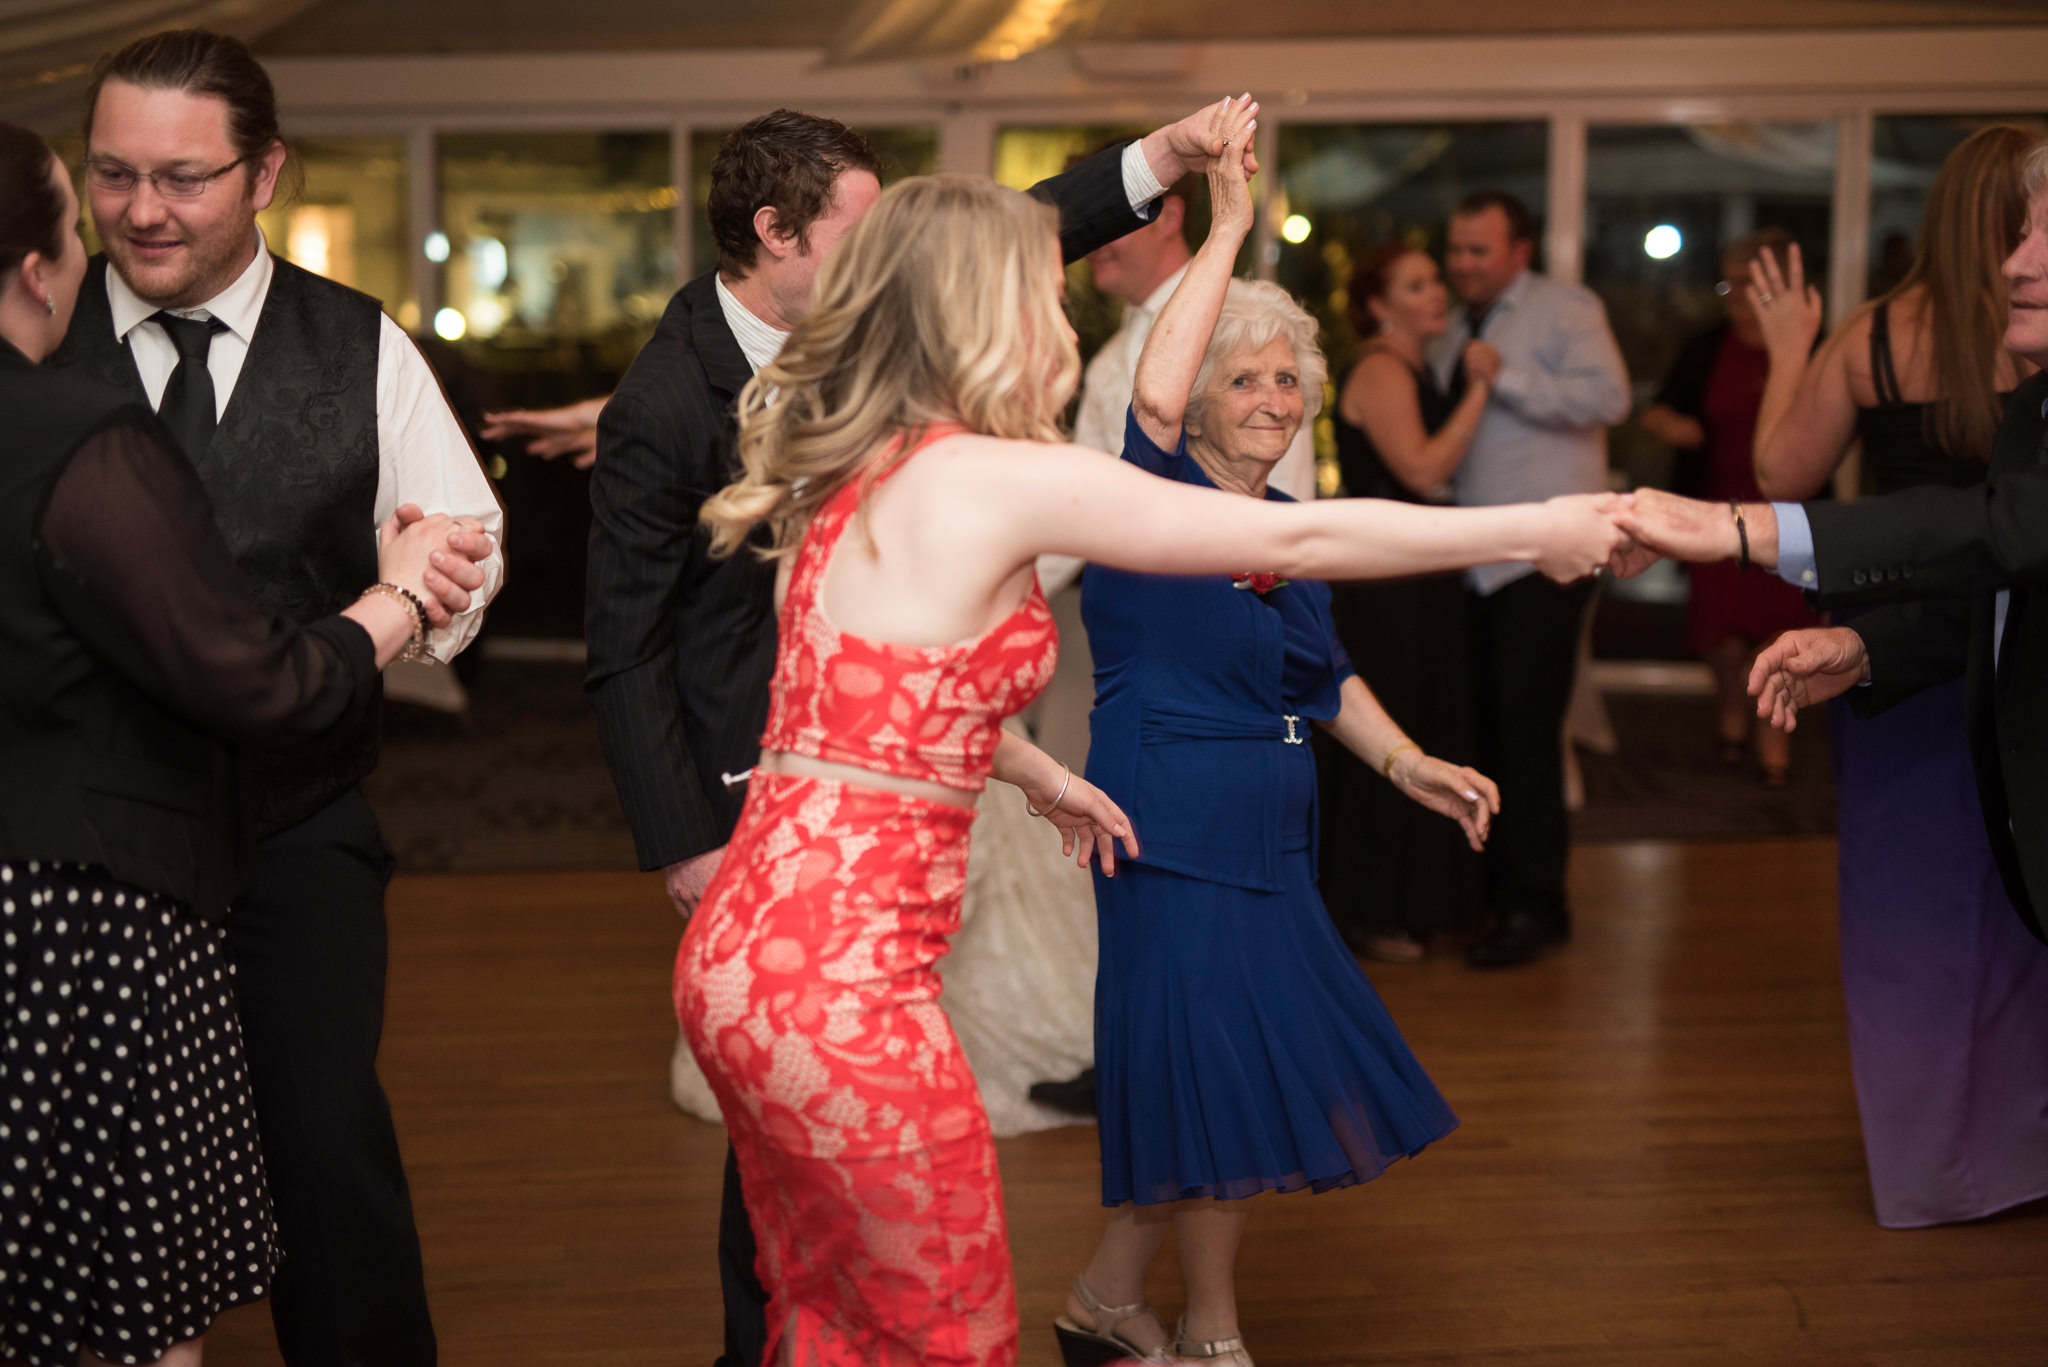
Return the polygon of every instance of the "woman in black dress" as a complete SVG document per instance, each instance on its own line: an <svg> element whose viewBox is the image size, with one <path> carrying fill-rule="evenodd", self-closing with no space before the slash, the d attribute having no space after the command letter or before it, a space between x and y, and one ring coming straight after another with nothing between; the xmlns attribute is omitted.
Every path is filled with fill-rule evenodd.
<svg viewBox="0 0 2048 1367"><path fill-rule="evenodd" d="M446 519L408 509L380 531L379 585L343 612L303 628L263 616L248 599L198 478L153 414L110 388L36 365L63 339L86 265L70 178L36 134L0 123L0 406L8 425L0 476L0 879L0 1362L40 1367L147 1362L197 1364L200 1336L222 1310L264 1296L277 1256L220 922L234 890L238 827L232 740L312 737L375 701L377 672L448 616L436 595L465 596L429 564L435 554L459 577Z"/></svg>
<svg viewBox="0 0 2048 1367"><path fill-rule="evenodd" d="M1351 322L1367 342L1342 384L1334 417L1337 453L1347 495L1448 505L1449 486L1484 409L1500 361L1490 345L1474 340L1464 354L1462 393L1445 396L1424 363L1426 345L1448 329L1449 297L1432 257L1397 243L1370 250L1358 261L1349 288ZM1433 934L1479 930L1484 918L1480 862L1458 831L1408 801L1348 751L1316 734L1323 835L1320 859L1321 890L1334 923L1353 950L1385 962L1416 962ZM1474 759L1472 700L1465 662L1465 596L1457 574L1385 582L1332 584L1332 611L1343 646L1384 707L1426 752L1460 764Z"/></svg>

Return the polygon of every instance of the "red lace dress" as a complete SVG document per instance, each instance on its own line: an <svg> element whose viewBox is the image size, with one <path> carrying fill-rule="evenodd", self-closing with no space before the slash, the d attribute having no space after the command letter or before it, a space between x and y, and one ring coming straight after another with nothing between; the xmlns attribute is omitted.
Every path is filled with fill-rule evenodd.
<svg viewBox="0 0 2048 1367"><path fill-rule="evenodd" d="M759 1248L758 1272L769 1293L767 1363L786 1334L801 1365L1015 1364L1018 1323L992 1137L971 1071L940 1006L936 964L958 926L973 809L817 778L756 773L725 859L680 947L674 985L678 1017L727 1119ZM1053 617L1035 584L1021 607L979 639L937 649L866 640L837 630L818 603L823 574L860 498L855 480L818 511L801 545L779 619L780 644L763 747L978 791L988 776L1002 718L1024 707L1050 677L1057 652Z"/></svg>

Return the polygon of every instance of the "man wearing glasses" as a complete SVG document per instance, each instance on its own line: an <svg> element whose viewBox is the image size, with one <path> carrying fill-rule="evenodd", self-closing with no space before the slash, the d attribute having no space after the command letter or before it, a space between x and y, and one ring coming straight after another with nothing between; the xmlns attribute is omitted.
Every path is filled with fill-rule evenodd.
<svg viewBox="0 0 2048 1367"><path fill-rule="evenodd" d="M100 61L87 100L85 185L105 255L92 261L62 357L151 404L175 434L200 475L250 592L265 609L305 622L339 609L377 578L376 527L405 504L461 518L426 585L456 617L428 638L429 653L445 662L470 640L502 575L499 505L467 439L417 350L371 299L270 256L255 217L272 202L287 160L270 79L241 42L194 29L147 37ZM283 1260L271 1296L281 1354L290 1367L430 1367L437 1356L408 1189L375 1063L382 1023L386 940L383 893L394 862L358 785L378 758L375 713L310 747L247 756L241 784L257 830L252 876L227 925L240 1014Z"/></svg>

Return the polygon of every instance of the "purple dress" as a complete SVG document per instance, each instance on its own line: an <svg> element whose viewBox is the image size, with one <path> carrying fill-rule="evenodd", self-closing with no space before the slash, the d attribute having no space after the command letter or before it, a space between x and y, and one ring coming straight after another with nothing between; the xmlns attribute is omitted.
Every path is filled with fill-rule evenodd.
<svg viewBox="0 0 2048 1367"><path fill-rule="evenodd" d="M1985 833L1964 728L1963 683L1959 680L1924 692L1874 718L1856 719L1839 698L1831 706L1838 800L1840 940L1851 1058L1877 1219L1885 1227L1904 1228L1970 1220L2048 1195L2048 948L2028 935L2004 892ZM1859 412L1858 429L1879 493L1925 483L1966 484L1982 480L1985 466L1951 456L1925 439L1923 405L1900 402L1882 309L1874 317L1872 348L1880 405Z"/></svg>

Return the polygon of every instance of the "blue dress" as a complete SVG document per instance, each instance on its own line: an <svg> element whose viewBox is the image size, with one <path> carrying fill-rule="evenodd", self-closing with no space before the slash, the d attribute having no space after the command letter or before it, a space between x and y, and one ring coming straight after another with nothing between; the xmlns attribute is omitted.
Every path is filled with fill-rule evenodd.
<svg viewBox="0 0 2048 1367"><path fill-rule="evenodd" d="M1120 862L1114 879L1095 874L1100 945L1096 998L1097 1087L1105 1205L1165 1202L1192 1197L1241 1198L1265 1190L1331 1189L1367 1180L1454 1129L1457 1122L1330 923L1316 887L1316 786L1309 727L1338 714L1340 684L1353 673L1331 625L1327 586L1299 580L1260 596L1224 576L1154 577L1089 565L1082 579L1082 610L1095 660L1096 693L1087 775L1130 815L1144 849L1142 860ZM1128 417L1123 460L1171 480L1213 488L1182 442L1173 453L1156 447Z"/></svg>

